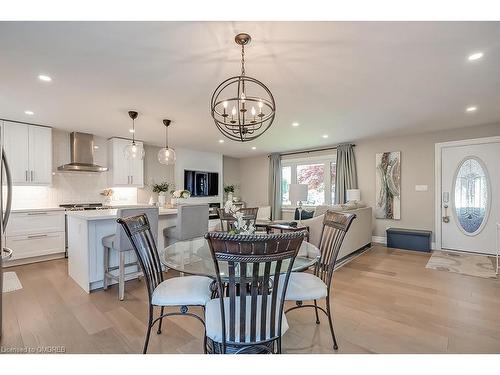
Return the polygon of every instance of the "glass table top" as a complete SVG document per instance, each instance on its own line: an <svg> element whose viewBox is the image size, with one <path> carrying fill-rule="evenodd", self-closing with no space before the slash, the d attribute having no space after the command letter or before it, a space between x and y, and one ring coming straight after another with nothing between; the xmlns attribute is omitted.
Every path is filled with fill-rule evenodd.
<svg viewBox="0 0 500 375"><path fill-rule="evenodd" d="M171 245L160 251L160 260L163 265L169 268L192 275L202 275L215 278L215 269L207 240L202 237L184 241L180 241ZM303 241L292 267L292 271L302 271L312 266L318 261L320 253L319 249L315 246L307 242ZM283 261L281 268L282 272L286 272L289 264L288 261ZM221 268L220 270L222 275L227 274L227 269ZM220 266L228 266L224 261Z"/></svg>

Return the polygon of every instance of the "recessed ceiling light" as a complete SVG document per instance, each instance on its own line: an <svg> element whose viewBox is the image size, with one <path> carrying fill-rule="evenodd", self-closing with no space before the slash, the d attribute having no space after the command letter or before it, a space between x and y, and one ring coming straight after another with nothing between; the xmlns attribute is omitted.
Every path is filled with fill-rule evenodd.
<svg viewBox="0 0 500 375"><path fill-rule="evenodd" d="M34 112L30 110L27 110L23 112L25 113L25 114L30 116L34 115Z"/></svg>
<svg viewBox="0 0 500 375"><path fill-rule="evenodd" d="M477 110L477 106L470 106L466 108L466 112L475 112Z"/></svg>
<svg viewBox="0 0 500 375"><path fill-rule="evenodd" d="M250 149L255 150L256 150L256 147L254 146Z"/></svg>
<svg viewBox="0 0 500 375"><path fill-rule="evenodd" d="M293 122L292 125L294 127L298 127L300 124L297 122Z"/></svg>
<svg viewBox="0 0 500 375"><path fill-rule="evenodd" d="M52 78L50 76L41 74L38 76L39 80L46 82L51 82L52 80Z"/></svg>
<svg viewBox="0 0 500 375"><path fill-rule="evenodd" d="M326 138L325 139L329 137L327 136L329 135L326 134L322 135L322 138Z"/></svg>
<svg viewBox="0 0 500 375"><path fill-rule="evenodd" d="M220 143L224 143L224 140L223 139L219 139L218 143L219 142Z"/></svg>
<svg viewBox="0 0 500 375"><path fill-rule="evenodd" d="M135 130L133 129L129 129L130 134L131 133L135 133Z"/></svg>
<svg viewBox="0 0 500 375"><path fill-rule="evenodd" d="M481 52L477 52L475 53L474 53L468 56L468 60L471 61L482 59L481 58L485 55Z"/></svg>

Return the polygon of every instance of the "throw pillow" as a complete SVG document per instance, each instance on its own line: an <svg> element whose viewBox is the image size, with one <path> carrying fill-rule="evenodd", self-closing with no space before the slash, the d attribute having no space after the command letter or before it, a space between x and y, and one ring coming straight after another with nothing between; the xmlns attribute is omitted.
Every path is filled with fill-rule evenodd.
<svg viewBox="0 0 500 375"><path fill-rule="evenodd" d="M303 209L302 211L302 215L301 216L302 220L309 219L313 217L314 213L314 211L307 211ZM294 220L299 220L299 210L300 209L296 208L294 216Z"/></svg>

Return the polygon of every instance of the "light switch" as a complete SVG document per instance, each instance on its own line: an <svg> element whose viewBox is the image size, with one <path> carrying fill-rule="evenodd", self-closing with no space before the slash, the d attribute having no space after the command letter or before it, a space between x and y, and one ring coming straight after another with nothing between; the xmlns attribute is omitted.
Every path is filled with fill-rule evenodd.
<svg viewBox="0 0 500 375"><path fill-rule="evenodd" d="M415 191L428 191L428 185L415 185Z"/></svg>

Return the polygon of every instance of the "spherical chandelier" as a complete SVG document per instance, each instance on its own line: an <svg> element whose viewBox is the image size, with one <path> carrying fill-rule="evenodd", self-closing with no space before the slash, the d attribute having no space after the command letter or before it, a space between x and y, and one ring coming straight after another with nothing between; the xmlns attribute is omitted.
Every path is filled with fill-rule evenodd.
<svg viewBox="0 0 500 375"><path fill-rule="evenodd" d="M244 48L251 40L250 34L242 33L235 36L235 42L241 46L241 74L227 79L220 84L215 90L211 99L211 114L219 131L229 139L242 142L252 141L262 135L272 124L275 117L276 105L271 91L260 81L245 74L245 52Z"/></svg>
<svg viewBox="0 0 500 375"><path fill-rule="evenodd" d="M142 159L144 158L145 152L144 148L142 146L135 143L135 120L138 116L138 113L135 111L129 111L128 113L133 122L133 126L131 130L132 134L132 143L128 144L124 149L124 155L127 160Z"/></svg>
<svg viewBox="0 0 500 375"><path fill-rule="evenodd" d="M165 119L164 118L163 123L165 126L165 147L159 150L158 155L158 161L162 164L168 165L172 165L175 164L176 156L175 151L171 148L168 145L168 128L171 123L171 120Z"/></svg>

